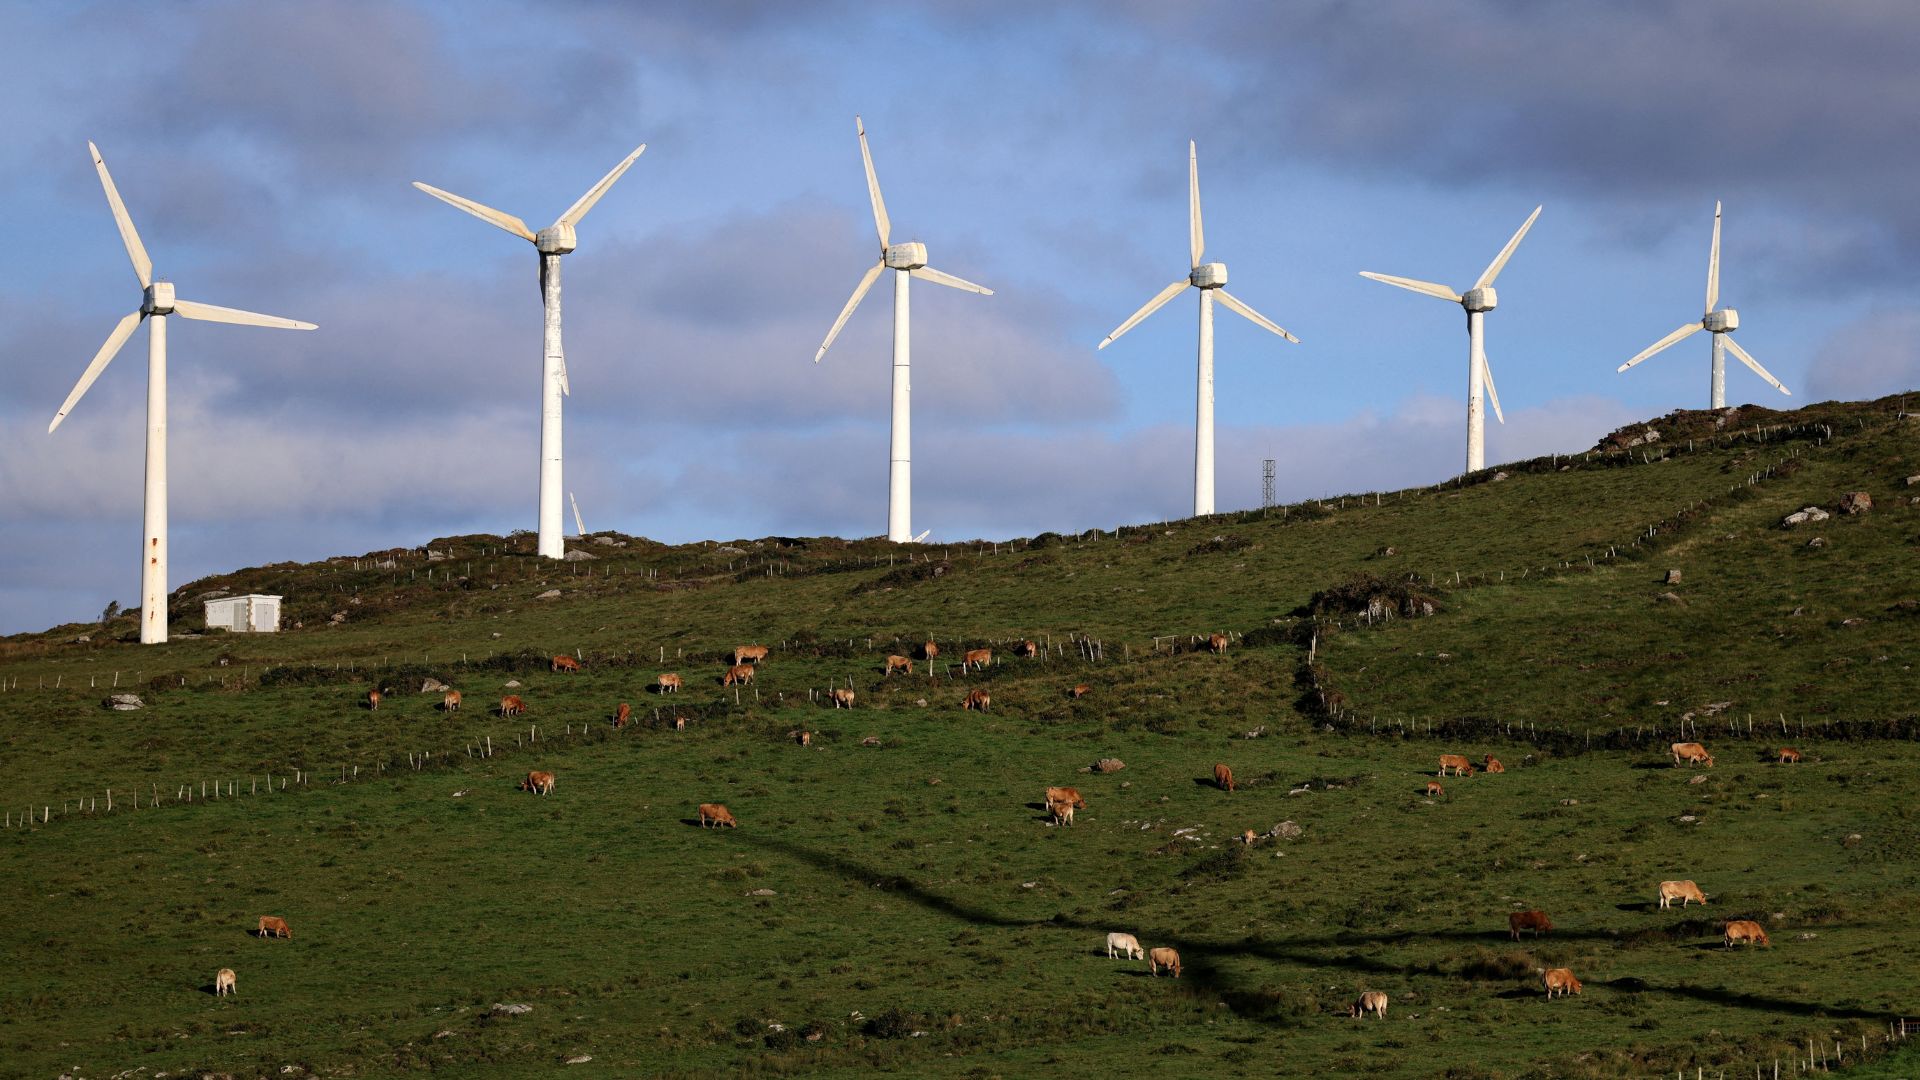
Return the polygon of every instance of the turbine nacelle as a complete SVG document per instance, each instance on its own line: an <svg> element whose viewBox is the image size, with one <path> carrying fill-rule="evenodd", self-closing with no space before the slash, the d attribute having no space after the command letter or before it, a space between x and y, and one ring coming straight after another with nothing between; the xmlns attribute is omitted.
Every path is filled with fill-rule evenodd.
<svg viewBox="0 0 1920 1080"><path fill-rule="evenodd" d="M928 261L926 244L918 242L906 242L898 244L889 244L883 248L883 262L886 267L896 270L911 271L925 267Z"/></svg>
<svg viewBox="0 0 1920 1080"><path fill-rule="evenodd" d="M1211 262L1198 265L1190 272L1189 281L1191 286L1202 289L1220 289L1228 282L1228 269L1223 262Z"/></svg>
<svg viewBox="0 0 1920 1080"><path fill-rule="evenodd" d="M173 283L162 281L154 281L145 288L140 310L142 314L152 316L163 316L174 313L176 300Z"/></svg>
<svg viewBox="0 0 1920 1080"><path fill-rule="evenodd" d="M1468 290L1461 298L1461 304L1469 313L1490 311L1496 308L1498 300L1495 288L1489 284Z"/></svg>
<svg viewBox="0 0 1920 1080"><path fill-rule="evenodd" d="M1737 309L1725 308L1720 310L1707 313L1702 321L1702 326L1707 330L1713 333L1726 333L1738 329L1740 324Z"/></svg>
<svg viewBox="0 0 1920 1080"><path fill-rule="evenodd" d="M571 223L562 221L536 232L533 238L539 253L562 255L573 252L577 246L576 229Z"/></svg>

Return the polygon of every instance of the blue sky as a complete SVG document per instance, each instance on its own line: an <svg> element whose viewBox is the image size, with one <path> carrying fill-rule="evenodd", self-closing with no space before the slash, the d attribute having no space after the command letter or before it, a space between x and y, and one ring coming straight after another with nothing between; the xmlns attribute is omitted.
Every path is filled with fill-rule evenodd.
<svg viewBox="0 0 1920 1080"><path fill-rule="evenodd" d="M1278 457L1282 498L1432 482L1456 472L1463 453L1465 342L1459 309L1359 278L1361 269L1467 284L1536 204L1546 211L1501 278L1487 343L1508 423L1488 426L1489 462L1584 447L1619 424L1705 403L1708 344L1697 337L1621 376L1617 364L1700 311L1713 201L1726 201L1723 301L1741 310L1740 341L1795 392L1786 399L1736 365L1728 399L1778 406L1920 388L1920 202L1910 197L1920 146L1906 137L1920 92L1920 11L1895 3L1652 2L1574 5L1384 0L1378 3L422 4L355 2L10 5L0 57L5 133L0 275L0 633L87 617L136 593L145 355L137 337L53 437L45 423L137 291L85 150L98 141L160 272L190 298L318 321L313 335L175 322L170 343L174 584L235 566L423 543L436 535L533 525L540 317L532 249L409 188L420 179L545 224L638 142L650 149L586 220L567 266L568 480L589 523L673 541L783 533L875 534L884 528L889 305L877 289L818 368L811 354L874 252L852 116L864 114L897 236L927 241L934 266L994 287L991 297L915 290L915 524L942 539L1002 536L1180 516L1191 503L1194 302L1184 295L1102 353L1097 341L1186 266L1185 149L1197 139L1210 257L1229 263L1234 293L1304 339L1294 347L1223 313L1217 345L1220 506L1257 505L1261 457Z"/></svg>

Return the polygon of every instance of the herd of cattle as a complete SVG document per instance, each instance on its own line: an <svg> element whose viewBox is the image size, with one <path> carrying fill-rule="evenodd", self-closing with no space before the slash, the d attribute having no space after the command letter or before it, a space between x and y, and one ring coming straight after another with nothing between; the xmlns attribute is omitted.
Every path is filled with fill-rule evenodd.
<svg viewBox="0 0 1920 1080"><path fill-rule="evenodd" d="M1112 932L1106 938L1106 957L1146 961L1154 977L1164 970L1179 978L1183 970L1178 952L1170 947L1143 948L1134 933ZM765 645L741 645L733 650L732 661L720 679L723 687L750 683L770 652ZM1074 786L1048 786L1041 801L1052 823L1071 827L1076 810L1086 809L1086 800ZM1498 775L1507 771L1500 761L1488 753L1477 768L1466 754L1439 754L1436 777L1469 777L1480 771ZM1655 892L1658 909L1667 910L1673 902L1706 905L1707 897L1693 880L1659 881ZM1733 919L1723 924L1723 945L1772 945L1764 928L1753 920ZM1537 969L1547 998L1582 994L1582 984L1569 968ZM1528 910L1509 914L1509 939L1518 942L1524 932L1539 935L1554 930L1546 911ZM1699 742L1678 742L1669 747L1674 766L1714 766L1714 759ZM701 828L739 828L737 820L723 803L699 803L695 821ZM1349 1006L1349 1016L1385 1018L1389 1002L1386 993L1368 989ZM557 783L554 772L533 770L519 784L520 790L551 796ZM259 921L257 936L291 938L292 932L284 917L262 915ZM982 671L994 661L991 648L964 650L962 671ZM888 654L881 669L882 677L914 671L912 657ZM659 673L652 687L659 694L679 692L685 683L678 672ZM959 703L963 710L987 711L992 700L986 691L972 688ZM1224 792L1238 790L1230 766L1221 762L1213 766L1213 784ZM501 716L522 716L528 706L518 695L503 696L498 710ZM832 708L853 708L855 693L851 688L832 689L826 699ZM224 967L216 975L215 994L236 993L235 972ZM555 655L550 666L554 673L578 673L583 665L574 657ZM1044 651L1030 639L1015 644L1014 655L1037 658ZM1797 764L1803 759L1800 750L1782 746L1775 757L1780 764ZM460 710L461 692L447 689L440 706L446 713ZM1227 636L1211 633L1205 646L1214 655L1227 652ZM622 701L615 712L612 725L619 729L631 721L631 705ZM932 662L941 652L931 639L920 648L921 659ZM377 687L366 694L366 708L377 710L383 695ZM1077 684L1066 692L1075 700L1092 692L1088 684ZM1445 795L1443 786L1436 780L1426 782L1426 796ZM801 745L810 745L812 733L801 729L792 734ZM1241 839L1250 846L1258 837L1247 829Z"/></svg>

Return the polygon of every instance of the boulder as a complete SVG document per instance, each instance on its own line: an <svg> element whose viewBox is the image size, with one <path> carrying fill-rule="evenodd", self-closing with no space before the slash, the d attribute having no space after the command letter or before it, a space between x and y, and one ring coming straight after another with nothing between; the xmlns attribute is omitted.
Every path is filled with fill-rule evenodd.
<svg viewBox="0 0 1920 1080"><path fill-rule="evenodd" d="M449 557L448 553L431 549L427 549L426 554L427 559L431 562L444 561Z"/></svg>
<svg viewBox="0 0 1920 1080"><path fill-rule="evenodd" d="M1911 487L1916 486L1920 486L1920 474L1905 477L1905 485Z"/></svg>
<svg viewBox="0 0 1920 1080"><path fill-rule="evenodd" d="M329 620L330 624L335 625L343 624L348 619L348 613L344 611L339 611L332 614Z"/></svg>
<svg viewBox="0 0 1920 1080"><path fill-rule="evenodd" d="M860 745L864 747L879 747L882 741L876 736L868 736L862 740Z"/></svg>
<svg viewBox="0 0 1920 1080"><path fill-rule="evenodd" d="M492 1008L493 1013L499 1015L519 1015L531 1012L534 1007L529 1004L519 1003L495 1003Z"/></svg>
<svg viewBox="0 0 1920 1080"><path fill-rule="evenodd" d="M522 685L519 680L511 679L502 685L508 689L516 689L521 687Z"/></svg>
<svg viewBox="0 0 1920 1080"><path fill-rule="evenodd" d="M563 557L564 561L574 562L596 560L597 556L583 550L574 549L566 551Z"/></svg>
<svg viewBox="0 0 1920 1080"><path fill-rule="evenodd" d="M1868 492L1850 492L1843 496L1839 504L1840 511L1850 515L1866 513L1873 509L1873 500Z"/></svg>
<svg viewBox="0 0 1920 1080"><path fill-rule="evenodd" d="M758 888L750 891L745 895L757 897L771 897L777 895L776 891L769 888Z"/></svg>
<svg viewBox="0 0 1920 1080"><path fill-rule="evenodd" d="M113 694L103 702L103 707L118 711L130 711L144 708L144 702L138 695L130 693Z"/></svg>
<svg viewBox="0 0 1920 1080"><path fill-rule="evenodd" d="M597 545L613 547L623 547L627 546L625 541L618 540L610 536L598 535L591 538L591 542Z"/></svg>
<svg viewBox="0 0 1920 1080"><path fill-rule="evenodd" d="M1811 548L1823 548L1828 544L1824 537L1817 536L1812 538L1807 542L1806 547Z"/></svg>
<svg viewBox="0 0 1920 1080"><path fill-rule="evenodd" d="M1782 527L1794 527L1802 524L1827 520L1830 516L1825 510L1814 506L1808 506L1782 519Z"/></svg>
<svg viewBox="0 0 1920 1080"><path fill-rule="evenodd" d="M451 689L448 685L436 679L427 678L422 681L420 693L445 693Z"/></svg>
<svg viewBox="0 0 1920 1080"><path fill-rule="evenodd" d="M1291 820L1278 823L1269 830L1267 836L1274 838L1293 840L1302 836L1303 828Z"/></svg>
<svg viewBox="0 0 1920 1080"><path fill-rule="evenodd" d="M1509 479L1509 474L1504 471L1498 471L1491 477L1490 482L1500 482Z"/></svg>
<svg viewBox="0 0 1920 1080"><path fill-rule="evenodd" d="M560 589L549 589L537 595L534 599L541 600L550 600L559 598L562 594Z"/></svg>
<svg viewBox="0 0 1920 1080"><path fill-rule="evenodd" d="M1093 770L1100 773L1110 773L1119 771L1125 768L1125 763L1116 758L1102 758L1094 764Z"/></svg>
<svg viewBox="0 0 1920 1080"><path fill-rule="evenodd" d="M1682 579L1682 571L1678 569L1670 569L1666 571L1664 578L1664 583L1670 585L1676 585L1681 583Z"/></svg>

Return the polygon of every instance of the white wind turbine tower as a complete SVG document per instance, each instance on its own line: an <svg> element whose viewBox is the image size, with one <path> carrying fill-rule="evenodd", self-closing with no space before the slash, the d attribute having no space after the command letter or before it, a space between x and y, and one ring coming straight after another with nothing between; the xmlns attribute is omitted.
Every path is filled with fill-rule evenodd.
<svg viewBox="0 0 1920 1080"><path fill-rule="evenodd" d="M1466 472L1473 472L1484 468L1484 417L1482 405L1483 383L1498 420L1505 422L1484 349L1483 315L1497 306L1497 296L1493 283L1540 214L1543 207L1537 207L1466 293L1462 295L1443 285L1425 281L1363 271L1360 276L1461 304L1468 314L1469 356L1468 410Z"/></svg>
<svg viewBox="0 0 1920 1080"><path fill-rule="evenodd" d="M1195 460L1194 516L1214 514L1215 475L1214 456L1213 304L1216 296L1221 304L1265 329L1296 344L1300 340L1224 290L1228 277L1227 267L1221 262L1202 263L1204 239L1197 175L1197 150L1190 140L1190 273L1170 284L1109 334L1097 347L1104 349L1189 286L1198 290L1199 314Z"/></svg>
<svg viewBox="0 0 1920 1080"><path fill-rule="evenodd" d="M87 145L143 293L141 308L118 322L48 426L52 434L143 321L148 319L149 349L143 540L141 547L141 642L148 645L167 641L168 549L166 371L168 314L196 320L313 331L316 324L210 305L176 298L173 283L153 279L152 264L95 144Z"/></svg>
<svg viewBox="0 0 1920 1080"><path fill-rule="evenodd" d="M1721 204L1717 201L1709 262L1705 312L1701 320L1684 325L1661 339L1619 367L1616 371L1623 372L1696 332L1705 329L1712 334L1710 390L1710 409L1725 408L1725 350L1731 350L1737 358L1767 382L1783 393L1790 395L1790 391L1751 357L1729 334L1739 326L1738 312L1731 308L1715 310L1719 292Z"/></svg>
<svg viewBox="0 0 1920 1080"><path fill-rule="evenodd" d="M881 194L861 118L856 115L856 125L881 252L878 262L864 274L813 358L818 363L883 269L895 270L888 541L905 543L925 539L925 531L916 538L911 531L911 451L909 278L913 278L989 296L993 290L928 267L926 245L915 240L895 245L890 242L890 223Z"/></svg>
<svg viewBox="0 0 1920 1080"><path fill-rule="evenodd" d="M544 309L543 364L541 380L541 432L538 507L538 555L553 559L564 558L562 494L562 396L570 394L562 344L561 301L561 257L577 249L575 226L646 149L642 143L581 197L550 226L535 233L521 219L418 181L415 187L497 227L533 243L540 255L540 277Z"/></svg>

